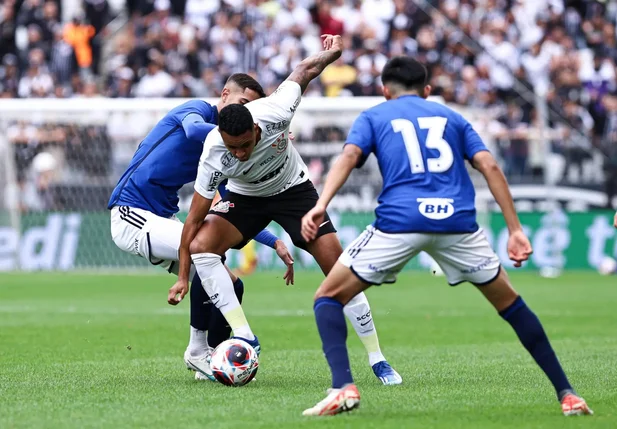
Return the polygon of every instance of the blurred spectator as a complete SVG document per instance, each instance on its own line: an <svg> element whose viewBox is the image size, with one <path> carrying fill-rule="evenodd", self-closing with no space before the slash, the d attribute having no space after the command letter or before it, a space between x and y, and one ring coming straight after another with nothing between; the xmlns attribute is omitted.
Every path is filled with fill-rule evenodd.
<svg viewBox="0 0 617 429"><path fill-rule="evenodd" d="M607 113L604 130L603 130L601 147L605 160L604 164L605 180L605 189L607 196L607 208L613 209L612 199L617 195L617 96L608 96L603 98L602 104Z"/></svg>
<svg viewBox="0 0 617 429"><path fill-rule="evenodd" d="M94 27L86 23L83 17L75 17L70 23L65 26L64 33L64 39L74 48L79 67L83 69L88 69L92 66L93 57L91 41L95 34L95 30Z"/></svg>
<svg viewBox="0 0 617 429"><path fill-rule="evenodd" d="M27 98L31 97L35 98L40 97L46 97L53 93L54 83L52 78L44 62L44 52L40 49L33 49L29 55L29 67L19 82L18 89L18 95L23 98Z"/></svg>
<svg viewBox="0 0 617 429"><path fill-rule="evenodd" d="M52 154L48 152L41 152L35 156L32 162L32 166L31 179L22 185L21 193L22 211L33 211L50 210L59 209L56 205L52 187L53 181L58 168L58 163Z"/></svg>
<svg viewBox="0 0 617 429"><path fill-rule="evenodd" d="M16 15L16 11L17 7L14 0L5 0L0 6L0 57L4 57L6 54L13 53L13 54L17 52L15 36L17 26Z"/></svg>
<svg viewBox="0 0 617 429"><path fill-rule="evenodd" d="M115 72L113 80L108 91L108 96L114 98L129 98L133 96L132 91L133 81L134 77L134 73L131 68L127 67L122 67Z"/></svg>
<svg viewBox="0 0 617 429"><path fill-rule="evenodd" d="M2 59L2 63L0 66L0 94L3 94L3 97L11 98L17 96L19 82L18 59L14 54L5 54Z"/></svg>
<svg viewBox="0 0 617 429"><path fill-rule="evenodd" d="M57 28L54 35L54 42L51 49L50 56L50 70L54 78L57 85L62 86L67 85L70 81L71 77L76 73L79 67L74 49L63 37L63 32L61 28Z"/></svg>
<svg viewBox="0 0 617 429"><path fill-rule="evenodd" d="M527 137L528 123L525 121L522 108L514 101L510 101L507 106L506 113L498 119L498 127L495 136L498 140L502 157L505 163L505 172L509 179L514 182L520 182L527 171L528 142Z"/></svg>
<svg viewBox="0 0 617 429"><path fill-rule="evenodd" d="M323 84L325 91L325 95L328 97L337 97L345 87L354 83L357 78L357 72L355 67L345 63L342 57L328 67L322 73L320 77L321 83Z"/></svg>
<svg viewBox="0 0 617 429"><path fill-rule="evenodd" d="M147 68L147 72L140 80L135 91L135 95L139 97L164 97L170 95L176 83L169 73L165 72L161 63L162 61L160 53L153 50L150 54L150 59Z"/></svg>

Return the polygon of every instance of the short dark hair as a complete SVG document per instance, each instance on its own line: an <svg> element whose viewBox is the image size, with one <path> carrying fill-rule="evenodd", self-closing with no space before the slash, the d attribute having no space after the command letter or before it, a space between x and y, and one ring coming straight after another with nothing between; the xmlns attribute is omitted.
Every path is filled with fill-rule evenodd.
<svg viewBox="0 0 617 429"><path fill-rule="evenodd" d="M413 90L422 91L427 84L428 74L427 68L421 63L413 58L406 56L398 56L389 60L383 68L381 77L383 85L393 83L401 86L408 90Z"/></svg>
<svg viewBox="0 0 617 429"><path fill-rule="evenodd" d="M252 129L254 122L250 111L244 106L240 104L229 104L220 111L218 121L219 130L224 132L232 136L238 136Z"/></svg>
<svg viewBox="0 0 617 429"><path fill-rule="evenodd" d="M254 78L247 74L243 73L235 73L228 78L227 83L233 82L237 85L243 90L250 89L256 92L261 98L266 97L265 92L262 87Z"/></svg>

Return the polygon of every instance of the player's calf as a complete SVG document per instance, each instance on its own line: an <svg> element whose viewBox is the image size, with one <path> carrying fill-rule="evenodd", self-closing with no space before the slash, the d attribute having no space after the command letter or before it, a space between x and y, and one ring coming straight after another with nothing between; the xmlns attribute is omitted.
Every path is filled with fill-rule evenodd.
<svg viewBox="0 0 617 429"><path fill-rule="evenodd" d="M584 411L589 409L584 400L576 395L552 347L541 323L535 313L530 309L522 298L518 296L510 284L505 271L501 270L496 279L485 286L479 286L479 289L498 311L500 316L509 323L516 333L520 341L549 379L555 389L558 399L561 403L565 415L576 414L592 414Z"/></svg>

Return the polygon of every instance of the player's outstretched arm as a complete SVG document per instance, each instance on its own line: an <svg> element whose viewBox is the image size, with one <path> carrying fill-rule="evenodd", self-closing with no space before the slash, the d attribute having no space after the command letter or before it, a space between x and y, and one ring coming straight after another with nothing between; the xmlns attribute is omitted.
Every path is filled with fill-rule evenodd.
<svg viewBox="0 0 617 429"><path fill-rule="evenodd" d="M322 35L324 50L305 59L299 63L287 79L288 81L292 81L299 84L303 94L309 83L318 76L327 66L335 61L341 56L343 45L341 36L337 35Z"/></svg>
<svg viewBox="0 0 617 429"><path fill-rule="evenodd" d="M182 126L185 133L187 139L196 141L203 142L207 136L209 132L216 128L216 125L205 122L203 118L199 114L195 113L189 113L182 121Z"/></svg>
<svg viewBox="0 0 617 429"><path fill-rule="evenodd" d="M168 303L172 305L178 304L188 292L188 286L191 263L191 258L189 248L190 244L196 236L206 217L212 204L212 199L208 199L204 197L197 192L194 193L189 212L183 227L179 252L179 268L178 279L176 283L170 290L168 296Z"/></svg>
<svg viewBox="0 0 617 429"><path fill-rule="evenodd" d="M342 153L331 168L329 172L322 192L315 207L306 214L302 220L301 232L304 239L310 241L314 239L324 218L327 207L337 192L347 180L352 171L359 163L363 156L362 149L354 144L346 144Z"/></svg>
<svg viewBox="0 0 617 429"><path fill-rule="evenodd" d="M532 248L528 239L524 233L514 205L513 199L505 176L493 156L489 152L484 150L477 153L473 156L472 161L473 166L485 177L491 192L500 207L508 228L510 236L508 247L509 258L514 261L516 267L520 267L524 261L528 259L532 252Z"/></svg>

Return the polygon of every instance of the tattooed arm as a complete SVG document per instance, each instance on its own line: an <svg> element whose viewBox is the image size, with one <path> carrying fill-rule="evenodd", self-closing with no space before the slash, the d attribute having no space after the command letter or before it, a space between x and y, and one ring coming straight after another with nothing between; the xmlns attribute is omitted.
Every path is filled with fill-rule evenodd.
<svg viewBox="0 0 617 429"><path fill-rule="evenodd" d="M323 70L330 64L337 60L341 56L342 50L342 38L338 35L321 35L324 38L323 43L324 50L305 59L297 65L287 80L295 82L299 84L303 94L309 83L315 78L320 75Z"/></svg>

